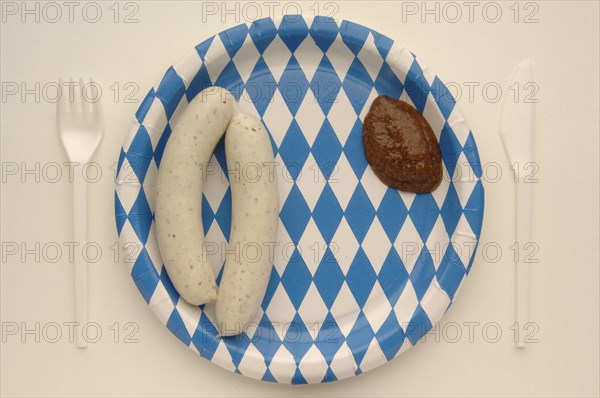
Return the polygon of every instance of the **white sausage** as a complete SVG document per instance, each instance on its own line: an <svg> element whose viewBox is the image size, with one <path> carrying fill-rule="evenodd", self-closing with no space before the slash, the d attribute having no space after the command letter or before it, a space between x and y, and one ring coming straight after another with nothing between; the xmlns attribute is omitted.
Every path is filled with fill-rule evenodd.
<svg viewBox="0 0 600 398"><path fill-rule="evenodd" d="M232 119L225 136L225 148L232 195L232 225L226 262L219 288L216 310L217 325L222 336L239 335L255 317L265 293L272 267L270 244L276 242L279 211L277 185L277 181L274 171L274 157L270 140L260 120L253 116L245 114L238 114Z"/></svg>
<svg viewBox="0 0 600 398"><path fill-rule="evenodd" d="M202 191L206 176L206 167L217 144L223 135L232 117L235 100L226 89L211 87L198 94L190 103L178 121L169 139L162 158L158 174L155 214L156 229L159 249L169 277L181 297L190 304L199 305L215 300L218 296L213 270L205 252L202 219Z"/></svg>

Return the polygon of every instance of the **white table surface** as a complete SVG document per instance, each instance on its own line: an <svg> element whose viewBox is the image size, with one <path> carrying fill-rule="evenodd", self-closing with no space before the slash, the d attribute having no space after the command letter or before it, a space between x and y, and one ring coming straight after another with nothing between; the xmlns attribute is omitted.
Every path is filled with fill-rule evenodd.
<svg viewBox="0 0 600 398"><path fill-rule="evenodd" d="M55 10L40 8L40 22L36 23L32 14L21 22L21 2L2 2L1 75L4 96L1 105L1 150L3 170L1 221L3 256L1 270L1 395L6 396L301 396L597 396L599 392L599 254L598 250L599 156L599 7L597 2L537 1L530 7L521 2L518 24L510 2L497 2L503 13L499 22L493 23L495 4L476 3L471 24L467 6L458 1L463 18L451 24L456 12L440 3L440 22L432 15L423 15L421 2L366 1L332 2L337 17L367 25L406 45L446 81L463 88L459 104L475 134L482 161L487 166L486 209L480 247L488 245L487 257L480 249L467 283L435 334L391 363L356 378L324 385L301 387L263 383L234 375L202 359L179 342L153 315L134 285L124 265L113 259L116 236L111 168L115 163L133 114L148 89L172 63L205 38L236 24L236 18L255 15L255 9L240 3L238 14L208 16L203 24L203 4L186 1L142 1L137 3L137 23L122 24L124 3L116 24L110 2L96 2L103 12L99 23L85 22L81 12L85 3L79 3L69 24L66 6L59 2L63 15L59 22L51 23ZM60 180L52 183L54 172L49 163L66 161L56 133L52 86L59 76L92 76L102 87L107 132L94 160L102 166L103 176L89 187L90 240L102 247L102 258L90 267L90 317L103 331L99 342L82 351L68 341L68 329L63 324L74 320L72 268L64 242L71 242L71 192L65 166ZM510 326L514 322L513 205L513 183L496 130L501 101L493 103L494 85L500 84L507 96L506 81L513 67L526 56L535 61L535 76L539 87L536 120L536 155L539 182L534 187L533 241L539 245L538 263L531 266L531 320L539 326L536 343L521 351L514 346ZM14 243L27 250L39 242L42 258L7 254ZM42 97L9 95L10 88L33 87L39 81ZM130 81L140 90L133 97L138 103L123 102L123 86ZM46 261L55 254L41 249L54 241L65 249L56 263ZM125 323L137 324L136 343L124 343ZM62 338L53 344L52 321L62 325ZM310 16L316 9L312 1L294 3ZM537 23L522 23L526 13L536 12ZM502 337L494 344L494 322L501 326ZM479 322L470 342L467 322ZM40 180L22 170L35 168L38 161ZM457 323L462 328L460 341L452 343ZM274 15L280 15L284 5L274 2ZM121 97L114 101L115 82L119 84ZM494 247L501 247L502 255L495 263ZM502 177L494 183L497 165L501 167ZM268 3L257 2L263 9L268 17ZM469 99L470 83L478 85ZM418 7L417 15L402 13ZM120 330L115 343L114 322ZM93 9L87 8L89 19L94 17ZM9 172L16 163L18 175ZM481 88L488 83L487 98ZM24 328L35 330L23 335Z"/></svg>

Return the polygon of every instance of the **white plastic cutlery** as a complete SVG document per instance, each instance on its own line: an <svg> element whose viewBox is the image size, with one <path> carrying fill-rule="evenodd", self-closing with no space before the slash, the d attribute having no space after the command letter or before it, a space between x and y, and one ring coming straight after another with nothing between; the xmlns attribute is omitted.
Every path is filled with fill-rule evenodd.
<svg viewBox="0 0 600 398"><path fill-rule="evenodd" d="M525 179L525 172L527 164L533 162L534 102L523 95L529 84L533 84L533 63L529 60L525 60L517 66L511 77L509 88L518 92L518 96L508 95L504 101L501 112L499 133L508 159L515 174L516 188L516 210L515 215L516 241L520 250L516 267L516 320L518 327L517 347L525 347L525 342L529 312L529 265L524 260L523 250L525 245L531 241L531 217L533 184Z"/></svg>
<svg viewBox="0 0 600 398"><path fill-rule="evenodd" d="M100 142L103 134L103 118L98 96L87 98L84 91L87 87L81 78L77 84L72 78L67 86L60 78L59 84L62 89L62 96L57 105L57 122L58 132L69 161L82 165L90 161ZM81 256L75 256L74 260L76 321L78 325L76 329L76 341L78 347L83 348L88 345L82 334L82 328L87 322L88 317L87 264ZM73 182L73 227L74 241L82 246L87 243L87 186L81 175L75 175Z"/></svg>

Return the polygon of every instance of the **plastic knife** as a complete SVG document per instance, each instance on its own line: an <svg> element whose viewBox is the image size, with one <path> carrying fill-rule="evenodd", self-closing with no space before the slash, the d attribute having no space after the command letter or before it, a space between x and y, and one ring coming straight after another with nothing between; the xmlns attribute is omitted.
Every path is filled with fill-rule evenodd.
<svg viewBox="0 0 600 398"><path fill-rule="evenodd" d="M524 262L523 249L526 244L531 241L531 216L533 183L525 181L524 171L527 164L533 162L534 102L523 95L527 90L528 85L534 84L533 75L533 64L529 59L518 64L511 77L509 86L511 95L507 95L503 102L500 118L499 134L512 169L515 174L516 188L516 210L515 214L516 240L519 250L518 261L516 265L516 320L518 329L517 340L517 347L525 347L525 342L529 312L529 264Z"/></svg>

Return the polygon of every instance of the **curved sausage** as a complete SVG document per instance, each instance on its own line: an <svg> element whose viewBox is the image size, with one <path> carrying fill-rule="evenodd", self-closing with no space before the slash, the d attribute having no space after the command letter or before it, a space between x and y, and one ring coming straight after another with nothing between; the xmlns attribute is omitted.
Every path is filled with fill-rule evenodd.
<svg viewBox="0 0 600 398"><path fill-rule="evenodd" d="M235 99L226 89L211 87L201 92L191 101L173 130L164 152L158 173L155 219L159 250L170 279L182 298L190 304L199 305L216 300L217 292L214 274L204 246L204 235L202 221L202 191L206 176L206 167L217 144L223 135L233 115Z"/></svg>
<svg viewBox="0 0 600 398"><path fill-rule="evenodd" d="M267 287L273 262L269 245L276 242L279 210L277 186L277 180L274 174L274 157L269 137L260 120L253 116L245 114L238 114L232 119L225 136L225 148L232 195L232 225L226 262L219 288L216 310L217 325L223 337L241 333L254 318L259 308Z"/></svg>

